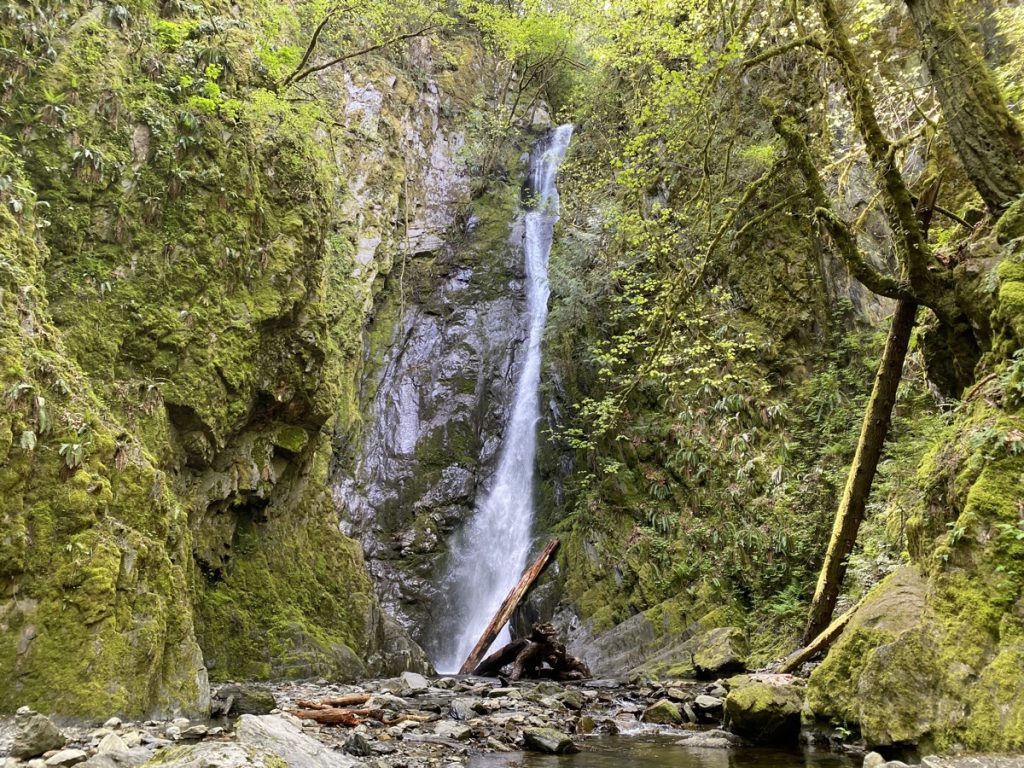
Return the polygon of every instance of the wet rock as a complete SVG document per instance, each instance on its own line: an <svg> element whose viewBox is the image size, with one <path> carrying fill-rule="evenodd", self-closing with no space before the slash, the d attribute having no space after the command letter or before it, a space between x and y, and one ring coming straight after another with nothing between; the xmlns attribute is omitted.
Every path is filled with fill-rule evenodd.
<svg viewBox="0 0 1024 768"><path fill-rule="evenodd" d="M742 671L746 668L745 664L748 651L746 640L743 631L736 627L718 627L707 632L697 641L697 648L693 655L694 669L699 677L709 678Z"/></svg>
<svg viewBox="0 0 1024 768"><path fill-rule="evenodd" d="M584 696L578 690L572 689L568 689L557 698L563 705L569 709L578 711L582 709L585 703Z"/></svg>
<svg viewBox="0 0 1024 768"><path fill-rule="evenodd" d="M277 707L277 703L273 695L268 691L253 686L232 684L223 686L215 693L212 707L211 714L223 714L240 715L245 714L260 715L267 714Z"/></svg>
<svg viewBox="0 0 1024 768"><path fill-rule="evenodd" d="M524 746L526 750L550 754L565 754L577 752L578 749L569 736L552 728L529 728L523 731Z"/></svg>
<svg viewBox="0 0 1024 768"><path fill-rule="evenodd" d="M373 746L368 738L363 734L359 732L352 732L349 736L344 745L344 750L349 754L362 757L368 756L373 753Z"/></svg>
<svg viewBox="0 0 1024 768"><path fill-rule="evenodd" d="M275 755L293 768L355 768L361 764L355 759L330 750L324 744L302 733L301 728L282 715L267 715L261 716L243 715L237 723L235 731L239 744L243 747L253 748Z"/></svg>
<svg viewBox="0 0 1024 768"><path fill-rule="evenodd" d="M793 683L792 677L787 675L753 675L743 679L739 679L727 696L725 704L726 724L731 731L756 743L780 743L795 742L799 734L800 724L800 713L803 703L803 693Z"/></svg>
<svg viewBox="0 0 1024 768"><path fill-rule="evenodd" d="M678 724L682 722L682 717L677 706L668 699L662 699L649 706L644 712L642 718L644 722L655 724Z"/></svg>
<svg viewBox="0 0 1024 768"><path fill-rule="evenodd" d="M698 723L698 717L693 707L687 702L683 702L681 706L682 713L688 722L693 723Z"/></svg>
<svg viewBox="0 0 1024 768"><path fill-rule="evenodd" d="M26 707L22 707L16 713L15 718L16 732L11 749L11 756L21 758L32 758L54 749L58 749L66 743L66 738L54 724L46 717Z"/></svg>
<svg viewBox="0 0 1024 768"><path fill-rule="evenodd" d="M457 720L468 720L476 715L475 706L479 703L479 699L465 698L456 698L451 702L449 712L451 717Z"/></svg>
<svg viewBox="0 0 1024 768"><path fill-rule="evenodd" d="M862 768L881 768L886 762L885 758L880 754L876 752L869 752L864 758L862 765Z"/></svg>
<svg viewBox="0 0 1024 768"><path fill-rule="evenodd" d="M59 751L45 760L45 765L50 767L67 768L86 761L88 756L86 752L80 749L65 749Z"/></svg>
<svg viewBox="0 0 1024 768"><path fill-rule="evenodd" d="M678 743L683 746L713 749L727 749L745 744L742 739L731 733L718 729L708 731L694 732L684 735Z"/></svg>
<svg viewBox="0 0 1024 768"><path fill-rule="evenodd" d="M464 741L469 739L472 735L472 730L469 726L451 721L441 721L435 725L434 731L436 735L445 738L449 738L458 741Z"/></svg>

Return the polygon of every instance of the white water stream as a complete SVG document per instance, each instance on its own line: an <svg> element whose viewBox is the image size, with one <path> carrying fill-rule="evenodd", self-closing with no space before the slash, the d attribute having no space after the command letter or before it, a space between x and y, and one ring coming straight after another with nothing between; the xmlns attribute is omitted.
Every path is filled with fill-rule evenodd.
<svg viewBox="0 0 1024 768"><path fill-rule="evenodd" d="M555 182L557 170L571 139L572 125L562 125L555 130L531 155L530 190L534 197L531 209L525 213L523 250L525 259L528 333L523 366L516 383L513 406L500 451L498 465L491 488L483 500L478 502L474 516L452 543L452 560L445 586L449 595L452 642L434 662L439 672L455 672L462 665L497 608L524 571L530 551L534 508L533 491L539 408L538 392L541 362L541 343L546 319L549 294L547 264L560 202ZM507 626L494 643L499 646L509 641Z"/></svg>

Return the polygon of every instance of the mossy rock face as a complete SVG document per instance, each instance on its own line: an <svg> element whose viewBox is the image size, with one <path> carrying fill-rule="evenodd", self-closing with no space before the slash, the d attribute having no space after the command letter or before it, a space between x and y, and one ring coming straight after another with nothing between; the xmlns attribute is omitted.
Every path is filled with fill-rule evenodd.
<svg viewBox="0 0 1024 768"><path fill-rule="evenodd" d="M323 73L309 102L291 103L275 86L305 41L296 7L240 2L225 15L186 4L164 19L157 4L132 4L130 23L112 23L100 3L59 3L43 28L27 13L0 29L0 46L22 62L0 118L0 173L15 183L0 190L0 387L6 398L0 414L0 711L27 704L52 712L80 715L203 712L208 703L207 661L216 678L324 675L350 678L393 663L383 645L389 636L357 543L340 533L338 509L328 490L333 433L352 441L360 423L357 382L362 364L362 336L378 277L394 267L401 207L417 211L409 224L419 240L435 238L454 220L459 189L424 201L404 198L403 181L445 175L455 145L431 126L447 123L446 92L429 81L433 52L418 52L414 75L390 58L367 57L348 69ZM449 89L487 88L477 42L465 39L466 66L438 66ZM356 101L378 82L395 83L376 105ZM209 66L206 24L217 29L219 65ZM35 213L37 197L48 205L49 227ZM422 661L407 644L400 658Z"/></svg>
<svg viewBox="0 0 1024 768"><path fill-rule="evenodd" d="M1024 473L1024 457L1012 449L1014 437L1023 425L1019 411L1001 409L983 397L973 398L936 442L937 449L921 465L921 485L942 496L925 499L924 509L908 523L915 568L898 570L877 586L808 683L808 705L815 714L858 729L870 745L925 742L940 750L959 745L971 750L1014 750L1024 745L1024 718L1019 693L1024 687L1024 668L1020 664L1024 627L1021 596L1024 592L1024 543L1020 535L1019 491Z"/></svg>
<svg viewBox="0 0 1024 768"><path fill-rule="evenodd" d="M693 664L698 675L707 679L743 671L745 667L748 650L745 634L739 627L718 627L701 635L696 644L696 650L693 655Z"/></svg>
<svg viewBox="0 0 1024 768"><path fill-rule="evenodd" d="M759 744L772 744L795 743L799 735L803 700L803 692L789 676L756 675L732 678L725 704L725 725L734 733Z"/></svg>

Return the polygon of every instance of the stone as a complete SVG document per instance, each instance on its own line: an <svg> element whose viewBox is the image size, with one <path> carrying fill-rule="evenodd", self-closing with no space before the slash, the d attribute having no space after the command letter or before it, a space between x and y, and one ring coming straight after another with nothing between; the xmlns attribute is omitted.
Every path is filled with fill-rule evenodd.
<svg viewBox="0 0 1024 768"><path fill-rule="evenodd" d="M684 735L678 743L683 746L690 747L714 749L727 749L744 744L743 740L734 734L718 729L714 729L706 731L696 731Z"/></svg>
<svg viewBox="0 0 1024 768"><path fill-rule="evenodd" d="M524 746L526 750L548 754L563 754L576 753L578 749L569 736L552 728L528 728L523 731Z"/></svg>
<svg viewBox="0 0 1024 768"><path fill-rule="evenodd" d="M331 750L322 743L303 733L301 729L281 715L266 715L262 716L242 715L237 722L235 731L239 744L245 747L253 747L275 755L293 768L354 768L360 765L359 761Z"/></svg>
<svg viewBox="0 0 1024 768"><path fill-rule="evenodd" d="M426 677L418 673L410 671L406 671L401 674L401 678L405 685L414 695L420 693L426 692L430 688L430 684Z"/></svg>
<svg viewBox="0 0 1024 768"><path fill-rule="evenodd" d="M569 709L578 711L583 708L585 701L584 697L580 691L573 689L567 689L564 693L557 697L562 704Z"/></svg>
<svg viewBox="0 0 1024 768"><path fill-rule="evenodd" d="M520 693L517 688L495 688L487 691L487 698L499 698Z"/></svg>
<svg viewBox="0 0 1024 768"><path fill-rule="evenodd" d="M115 717L111 717L105 722L103 727L113 730L120 730L123 724L120 718Z"/></svg>
<svg viewBox="0 0 1024 768"><path fill-rule="evenodd" d="M344 750L349 754L362 757L368 756L373 753L373 748L371 742L363 733L353 732L349 736L344 745Z"/></svg>
<svg viewBox="0 0 1024 768"><path fill-rule="evenodd" d="M743 671L746 667L746 658L748 651L745 635L741 629L736 627L718 627L705 633L698 639L696 649L693 655L694 668L698 676L704 678L713 678L724 674Z"/></svg>
<svg viewBox="0 0 1024 768"><path fill-rule="evenodd" d="M434 732L440 737L453 739L457 741L465 741L472 737L472 728L466 725L451 721L440 721L435 725Z"/></svg>
<svg viewBox="0 0 1024 768"><path fill-rule="evenodd" d="M655 724L680 724L682 721L682 717L676 704L667 699L660 699L645 710L642 716L644 722Z"/></svg>
<svg viewBox="0 0 1024 768"><path fill-rule="evenodd" d="M57 727L45 716L23 707L16 712L15 719L16 731L10 753L13 757L22 758L32 758L43 754L48 751L62 748L67 740Z"/></svg>
<svg viewBox="0 0 1024 768"><path fill-rule="evenodd" d="M97 754L85 761L78 764L77 768L136 768L146 763L154 755L149 749L135 747L123 752L110 752Z"/></svg>
<svg viewBox="0 0 1024 768"><path fill-rule="evenodd" d="M214 709L217 713L236 715L250 714L257 715L267 714L278 706L274 698L270 692L254 686L233 684L222 686L215 695Z"/></svg>
<svg viewBox="0 0 1024 768"><path fill-rule="evenodd" d="M715 710L720 709L725 705L722 699L717 697L701 694L694 699L693 704L697 709L706 710Z"/></svg>
<svg viewBox="0 0 1024 768"><path fill-rule="evenodd" d="M733 732L757 744L796 743L800 728L800 715L803 703L803 694L787 675L756 675L733 686L725 700L725 714L726 726Z"/></svg>
<svg viewBox="0 0 1024 768"><path fill-rule="evenodd" d="M63 749L46 759L45 764L49 766L61 767L65 768L71 766L84 762L88 757L87 753L83 750L79 749Z"/></svg>
<svg viewBox="0 0 1024 768"><path fill-rule="evenodd" d="M208 729L205 725L197 724L198 725L190 726L181 732L181 737L185 739L200 739L205 737L208 733Z"/></svg>
<svg viewBox="0 0 1024 768"><path fill-rule="evenodd" d="M682 713L687 721L691 723L698 723L698 717L693 707L687 702L682 702Z"/></svg>
<svg viewBox="0 0 1024 768"><path fill-rule="evenodd" d="M451 703L449 709L449 713L452 718L456 720L468 720L475 716L476 712L475 707L479 700L470 698L456 698Z"/></svg>
<svg viewBox="0 0 1024 768"><path fill-rule="evenodd" d="M116 733L111 732L102 738L97 746L97 753L101 754L112 752L128 752L129 747L122 737Z"/></svg>
<svg viewBox="0 0 1024 768"><path fill-rule="evenodd" d="M886 760L882 755L876 752L869 752L864 758L862 765L862 768L880 768L885 764Z"/></svg>

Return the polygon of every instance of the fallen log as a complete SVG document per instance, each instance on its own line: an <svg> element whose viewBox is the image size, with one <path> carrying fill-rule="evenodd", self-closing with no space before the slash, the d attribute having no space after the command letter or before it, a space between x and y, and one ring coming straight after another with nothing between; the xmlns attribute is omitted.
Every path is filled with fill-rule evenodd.
<svg viewBox="0 0 1024 768"><path fill-rule="evenodd" d="M379 708L361 709L355 709L326 706L322 703L305 701L296 701L300 708L291 710L291 714L302 719L308 719L324 725L342 725L354 727L368 720L375 720L389 726L405 721L422 722L427 722L437 719L437 715L428 715L400 714L394 717L388 717L388 711Z"/></svg>
<svg viewBox="0 0 1024 768"><path fill-rule="evenodd" d="M850 609L837 618L808 644L802 648L789 655L776 670L779 673L791 673L806 661L818 654L827 651L830 646L842 633L858 608L865 602L864 597Z"/></svg>
<svg viewBox="0 0 1024 768"><path fill-rule="evenodd" d="M483 656L524 598L529 590L546 568L561 544L558 539L553 539L530 567L526 570L518 583L507 595L460 669L459 674L469 674L478 667Z"/></svg>

